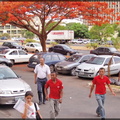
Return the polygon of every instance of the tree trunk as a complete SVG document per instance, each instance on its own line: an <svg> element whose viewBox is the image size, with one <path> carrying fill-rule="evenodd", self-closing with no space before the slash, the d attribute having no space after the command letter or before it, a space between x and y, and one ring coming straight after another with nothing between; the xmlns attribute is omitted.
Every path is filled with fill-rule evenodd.
<svg viewBox="0 0 120 120"><path fill-rule="evenodd" d="M42 37L39 37L42 48L42 51L45 52L46 52L46 41L47 37L43 36L45 37L40 38Z"/></svg>

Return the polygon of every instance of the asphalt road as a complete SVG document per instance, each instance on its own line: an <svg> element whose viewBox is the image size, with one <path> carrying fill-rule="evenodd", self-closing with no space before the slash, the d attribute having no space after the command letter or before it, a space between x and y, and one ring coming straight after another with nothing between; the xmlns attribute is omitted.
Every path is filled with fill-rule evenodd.
<svg viewBox="0 0 120 120"><path fill-rule="evenodd" d="M86 79L80 78L82 79L75 77L77 76L64 75L60 75L59 73L58 78L62 80L64 85L64 93L63 102L61 106L61 111L58 117L59 118L98 118L96 115L95 110L97 106L97 103L95 99L94 92L92 98L90 98L88 97L90 86L87 84L91 82L91 79ZM27 64L17 64L12 67L12 68L18 75L22 76L22 80L23 78L31 87L33 91L34 95L33 101L36 102L38 102L36 86L34 83L34 74L33 70L27 67ZM117 95L116 96L112 96L110 92L108 90L106 97L105 105L106 113L106 117L109 118L120 118L119 110L120 108L120 92L116 92ZM13 105L0 105L0 118L21 118L20 113L13 109ZM44 105L40 105L40 110L43 117L44 118L49 118L49 102L47 101L48 102Z"/></svg>

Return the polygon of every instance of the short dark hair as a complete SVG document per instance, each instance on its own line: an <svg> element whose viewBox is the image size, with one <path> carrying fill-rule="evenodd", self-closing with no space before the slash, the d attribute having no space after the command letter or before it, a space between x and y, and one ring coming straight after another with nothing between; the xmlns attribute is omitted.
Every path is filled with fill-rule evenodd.
<svg viewBox="0 0 120 120"><path fill-rule="evenodd" d="M52 70L51 75L52 73L57 75L57 72L55 71L53 71Z"/></svg>
<svg viewBox="0 0 120 120"><path fill-rule="evenodd" d="M33 97L33 93L31 91L27 91L25 94L25 97L29 96Z"/></svg>
<svg viewBox="0 0 120 120"><path fill-rule="evenodd" d="M105 68L102 67L103 68L98 69L100 70L98 71L103 70L105 71Z"/></svg>

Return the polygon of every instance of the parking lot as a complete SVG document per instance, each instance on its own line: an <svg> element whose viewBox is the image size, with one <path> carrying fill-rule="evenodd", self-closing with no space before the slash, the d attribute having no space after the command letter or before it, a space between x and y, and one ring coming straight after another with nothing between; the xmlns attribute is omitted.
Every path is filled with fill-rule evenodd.
<svg viewBox="0 0 120 120"><path fill-rule="evenodd" d="M64 93L63 102L61 107L61 111L58 117L59 118L97 118L96 115L95 110L97 106L97 103L95 99L94 92L92 98L90 98L88 97L89 91L90 86L88 85L90 84L92 79L78 78L76 76L64 75L58 74L58 78L62 80L64 85ZM33 101L38 103L36 86L34 83L34 74L33 69L28 68L27 65L28 64L15 64L12 68L18 75L22 77L22 79L26 81L31 87L34 94L34 98ZM106 112L106 117L109 118L120 118L119 110L120 106L119 102L120 98L120 93L119 91L115 92L118 94L115 97L111 95L112 94L108 91L106 98L105 104ZM0 108L0 118L21 118L20 113L13 109L13 105L1 105ZM40 105L40 110L43 117L44 118L49 118L49 102L48 102L44 105ZM116 75L115 77L117 77Z"/></svg>

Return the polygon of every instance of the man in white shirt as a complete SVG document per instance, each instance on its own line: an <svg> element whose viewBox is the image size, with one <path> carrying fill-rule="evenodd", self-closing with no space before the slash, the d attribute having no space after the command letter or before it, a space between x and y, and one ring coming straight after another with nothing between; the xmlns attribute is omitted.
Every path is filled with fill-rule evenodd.
<svg viewBox="0 0 120 120"><path fill-rule="evenodd" d="M48 77L48 79L51 79L51 75L49 74L51 74L49 66L44 63L45 59L44 61L44 58L40 58L40 64L36 65L34 71L35 75L34 73L35 80L34 81L36 85L37 83L37 88L39 101L39 105L43 103L44 105L45 103L45 98L44 87L46 83Z"/></svg>

